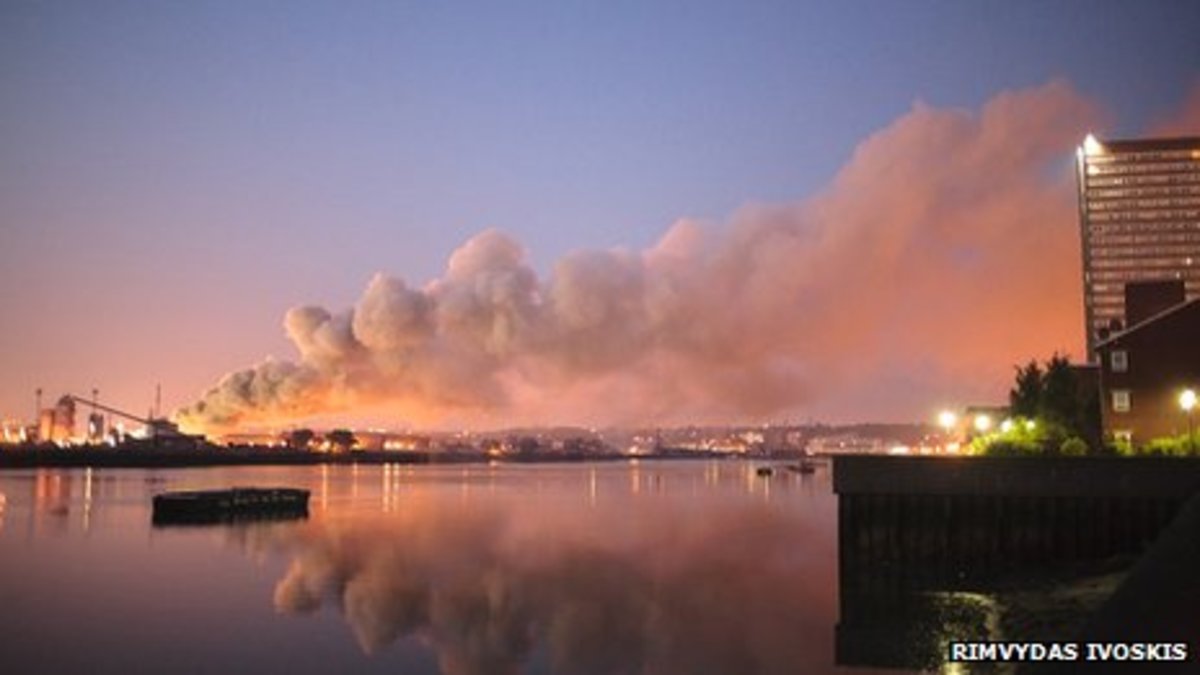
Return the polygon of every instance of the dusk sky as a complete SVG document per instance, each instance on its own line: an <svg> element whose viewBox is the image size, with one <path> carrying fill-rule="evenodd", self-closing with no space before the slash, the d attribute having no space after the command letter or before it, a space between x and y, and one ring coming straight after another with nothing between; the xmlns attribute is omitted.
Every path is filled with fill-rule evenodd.
<svg viewBox="0 0 1200 675"><path fill-rule="evenodd" d="M1200 2L612 2L606 3L8 2L0 4L0 392L0 418L29 418L36 386L52 398L99 388L103 402L145 413L160 382L166 410L194 404L227 373L244 371L237 394L217 391L190 414L206 423L269 425L313 417L408 425L806 420L926 420L936 405L1004 401L1013 364L1060 350L1080 356L1083 335L1071 152L1087 130L1103 137L1200 132Z"/></svg>

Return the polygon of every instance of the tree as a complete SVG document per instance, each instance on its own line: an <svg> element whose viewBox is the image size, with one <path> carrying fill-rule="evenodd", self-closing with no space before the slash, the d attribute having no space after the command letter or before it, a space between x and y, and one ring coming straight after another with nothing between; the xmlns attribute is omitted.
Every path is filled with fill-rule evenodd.
<svg viewBox="0 0 1200 675"><path fill-rule="evenodd" d="M297 450L304 450L308 448L315 436L314 432L310 428L294 429L288 436L288 446Z"/></svg>
<svg viewBox="0 0 1200 675"><path fill-rule="evenodd" d="M1011 411L1014 416L1036 421L1041 439L1037 442L1053 451L1070 437L1076 437L1090 447L1101 448L1098 392L1094 386L1083 386L1077 371L1064 356L1056 353L1041 365L1034 359L1024 366L1018 366L1014 385L1009 394ZM1079 444L1071 443L1070 449L1077 452Z"/></svg>
<svg viewBox="0 0 1200 675"><path fill-rule="evenodd" d="M1041 369L1036 360L1031 360L1024 368L1016 366L1017 373L1014 387L1009 394L1011 411L1013 415L1032 419L1038 416L1042 400L1043 384L1043 377Z"/></svg>
<svg viewBox="0 0 1200 675"><path fill-rule="evenodd" d="M342 451L347 451L358 444L358 440L350 430L344 429L336 429L329 432L326 436L326 440L335 448Z"/></svg>
<svg viewBox="0 0 1200 675"><path fill-rule="evenodd" d="M1038 407L1039 416L1050 422L1076 431L1081 421L1081 405L1077 378L1066 358L1056 353L1046 363L1042 378L1040 403Z"/></svg>

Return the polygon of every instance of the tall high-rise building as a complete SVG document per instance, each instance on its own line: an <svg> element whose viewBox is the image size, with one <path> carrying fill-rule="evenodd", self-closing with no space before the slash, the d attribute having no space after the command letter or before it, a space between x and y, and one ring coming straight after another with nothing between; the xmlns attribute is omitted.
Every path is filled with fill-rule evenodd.
<svg viewBox="0 0 1200 675"><path fill-rule="evenodd" d="M1125 284L1148 281L1183 281L1187 300L1200 296L1200 137L1101 141L1089 135L1078 149L1079 208L1083 248L1083 282L1085 306L1085 324L1089 361L1095 358L1094 348L1101 332L1128 325L1125 307Z"/></svg>

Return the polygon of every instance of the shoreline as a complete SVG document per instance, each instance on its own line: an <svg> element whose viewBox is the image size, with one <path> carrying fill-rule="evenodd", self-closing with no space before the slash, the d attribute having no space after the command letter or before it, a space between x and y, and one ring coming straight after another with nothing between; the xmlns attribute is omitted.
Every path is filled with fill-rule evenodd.
<svg viewBox="0 0 1200 675"><path fill-rule="evenodd" d="M174 449L161 447L94 449L39 448L35 449L0 450L0 469L59 468L177 468L227 466L373 465L394 464L487 464L492 462L506 464L608 462L639 460L742 459L729 453L670 451L632 456L573 453L535 454L494 457L473 453L414 451L353 451L334 453L244 447L224 448L214 446L206 449ZM792 457L752 457L753 461L787 461Z"/></svg>

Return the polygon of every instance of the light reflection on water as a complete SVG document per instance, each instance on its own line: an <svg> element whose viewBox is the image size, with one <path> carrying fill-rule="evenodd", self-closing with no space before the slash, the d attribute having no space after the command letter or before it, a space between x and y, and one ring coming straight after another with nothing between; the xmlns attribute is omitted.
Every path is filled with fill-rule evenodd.
<svg viewBox="0 0 1200 675"><path fill-rule="evenodd" d="M748 462L643 462L602 464L228 468L158 471L42 470L0 473L0 552L1 633L18 647L0 652L0 672L19 672L36 662L42 670L120 671L142 661L192 671L265 669L315 673L344 668L365 672L516 673L784 673L832 671L836 602L836 507L826 469L811 477L779 472L770 479L758 477ZM251 485L303 486L313 491L308 521L201 528L151 529L149 498L158 491ZM51 648L69 634L73 650Z"/></svg>

